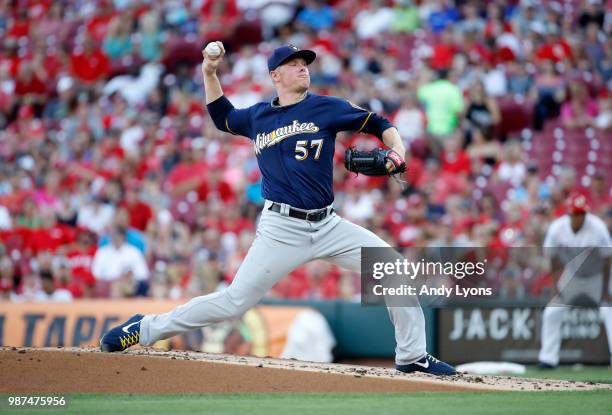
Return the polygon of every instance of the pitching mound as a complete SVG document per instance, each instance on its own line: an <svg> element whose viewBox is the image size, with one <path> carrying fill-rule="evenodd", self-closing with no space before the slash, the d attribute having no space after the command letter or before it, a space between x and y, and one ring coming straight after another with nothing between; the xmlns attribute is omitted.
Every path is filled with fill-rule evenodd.
<svg viewBox="0 0 612 415"><path fill-rule="evenodd" d="M572 382L464 375L442 379L423 374L401 374L393 369L333 364L325 364L276 359L246 357L190 352L168 352L149 349L139 349L117 354L102 353L92 348L83 349L75 348L37 349L0 347L0 393L69 393L73 392L159 394L192 393L287 392L390 392L516 390L567 390L612 389L612 385L606 385Z"/></svg>

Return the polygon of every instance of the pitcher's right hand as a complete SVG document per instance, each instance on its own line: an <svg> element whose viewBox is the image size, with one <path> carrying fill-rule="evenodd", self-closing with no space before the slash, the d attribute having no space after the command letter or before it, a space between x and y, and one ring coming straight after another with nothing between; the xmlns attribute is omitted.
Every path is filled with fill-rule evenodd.
<svg viewBox="0 0 612 415"><path fill-rule="evenodd" d="M205 49L202 50L203 59L202 66L202 70L203 76L206 76L215 74L218 66L220 63L225 53L225 50L222 42L216 41L217 45L220 47L221 51L220 55L216 56L217 57L212 57L206 53Z"/></svg>

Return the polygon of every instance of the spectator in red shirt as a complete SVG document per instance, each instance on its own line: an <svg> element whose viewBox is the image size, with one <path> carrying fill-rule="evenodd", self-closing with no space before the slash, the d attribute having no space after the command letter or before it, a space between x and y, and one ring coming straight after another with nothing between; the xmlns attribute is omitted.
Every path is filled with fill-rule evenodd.
<svg viewBox="0 0 612 415"><path fill-rule="evenodd" d="M95 286L96 280L91 271L93 259L97 248L94 234L83 228L79 230L75 242L70 246L65 254L72 278L72 283L69 289L75 298L86 298L93 297L95 290Z"/></svg>
<svg viewBox="0 0 612 415"><path fill-rule="evenodd" d="M150 206L139 198L137 184L135 183L129 183L125 189L125 196L121 206L127 210L129 217L129 226L143 232L147 230L147 226L153 215L153 212Z"/></svg>
<svg viewBox="0 0 612 415"><path fill-rule="evenodd" d="M536 55L538 59L544 60L548 59L556 63L571 59L572 55L572 51L570 46L564 39L560 37L561 33L558 27L552 26L547 30L545 43L537 50Z"/></svg>
<svg viewBox="0 0 612 415"><path fill-rule="evenodd" d="M33 253L48 252L55 252L60 248L68 245L74 241L75 237L75 233L73 228L57 222L55 214L44 214L42 226L40 228L32 230L28 239L28 245L31 249Z"/></svg>
<svg viewBox="0 0 612 415"><path fill-rule="evenodd" d="M235 0L210 0L203 3L201 10L201 16L199 28L199 34L201 39L225 41L229 40L234 32L236 27L239 22L240 16Z"/></svg>
<svg viewBox="0 0 612 415"><path fill-rule="evenodd" d="M418 187L430 196L431 203L438 205L443 205L446 199L453 194L462 193L466 188L468 184L466 175L459 175L442 170L438 159L431 158L427 160L423 173L419 178Z"/></svg>
<svg viewBox="0 0 612 415"><path fill-rule="evenodd" d="M103 40L107 33L110 22L115 15L113 4L110 0L101 0L95 9L95 14L87 24L87 30L89 35L95 40L99 42Z"/></svg>
<svg viewBox="0 0 612 415"><path fill-rule="evenodd" d="M43 103L47 94L47 89L45 83L47 79L47 74L43 66L34 67L32 63L27 61L24 61L20 64L15 85L15 94L18 96L22 103L37 104Z"/></svg>
<svg viewBox="0 0 612 415"><path fill-rule="evenodd" d="M70 62L72 74L78 79L86 84L92 84L109 76L110 72L110 63L108 58L99 48L95 47L93 40L87 36L82 46L75 48L75 52L72 54Z"/></svg>
<svg viewBox="0 0 612 415"><path fill-rule="evenodd" d="M339 281L341 275L337 268L330 263L325 261L314 261L306 264L305 268L307 279L307 298L312 300L323 299L331 299L338 298L339 290Z"/></svg>
<svg viewBox="0 0 612 415"><path fill-rule="evenodd" d="M173 196L180 196L184 195L190 191L195 190L200 186L205 178L208 171L208 167L205 161L203 153L200 148L194 148L190 139L184 139L181 143L180 162L172 168L167 177L167 185L170 191Z"/></svg>
<svg viewBox="0 0 612 415"><path fill-rule="evenodd" d="M212 197L220 200L227 204L235 200L235 194L228 182L223 179L223 171L219 167L215 168L212 167L208 170L207 179L203 180L197 191L198 193L199 200L205 201Z"/></svg>
<svg viewBox="0 0 612 415"><path fill-rule="evenodd" d="M433 51L430 64L432 68L437 70L448 69L451 67L455 53L457 53L457 48L454 43L452 31L450 27L447 27L441 34L440 41L433 46Z"/></svg>
<svg viewBox="0 0 612 415"><path fill-rule="evenodd" d="M29 37L30 31L30 21L28 17L28 12L26 8L19 8L11 24L6 35L9 38L25 38Z"/></svg>
<svg viewBox="0 0 612 415"><path fill-rule="evenodd" d="M307 275L304 267L300 267L292 272L286 277L282 279L276 284L272 288L270 292L270 296L273 297L289 299L306 299L309 287Z"/></svg>
<svg viewBox="0 0 612 415"><path fill-rule="evenodd" d="M409 186L416 187L417 183L418 183L423 172L424 164L422 159L417 157L413 155L411 151L407 151L405 158L405 162L410 163L411 168L406 171L405 175L405 179Z"/></svg>
<svg viewBox="0 0 612 415"><path fill-rule="evenodd" d="M469 158L462 148L462 139L457 131L456 133L447 138L443 142L443 150L441 154L442 170L447 173L458 174L469 174L471 171L471 163Z"/></svg>
<svg viewBox="0 0 612 415"><path fill-rule="evenodd" d="M222 211L222 216L223 220L220 223L219 227L219 231L223 234L228 232L237 235L244 231L253 230L253 223L249 220L241 215L240 208L238 204L232 204Z"/></svg>
<svg viewBox="0 0 612 415"><path fill-rule="evenodd" d="M55 88L58 74L64 70L67 56L64 50L60 48L49 47L42 41L37 41L34 46L34 49L30 60L36 72L41 74L41 79L46 82L47 91L52 92Z"/></svg>

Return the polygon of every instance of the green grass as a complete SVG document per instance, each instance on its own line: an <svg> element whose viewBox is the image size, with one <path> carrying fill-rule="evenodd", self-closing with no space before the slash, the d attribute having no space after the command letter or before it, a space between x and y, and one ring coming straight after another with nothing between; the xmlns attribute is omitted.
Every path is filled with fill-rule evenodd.
<svg viewBox="0 0 612 415"><path fill-rule="evenodd" d="M69 406L60 410L44 409L8 409L5 394L0 405L0 413L29 414L50 414L54 413L73 414L226 414L272 415L277 414L331 414L335 415L378 414L409 414L496 415L519 414L524 415L609 414L612 407L612 391L588 391L584 392L514 392L492 393L423 393L401 394L223 394L159 396L78 394L68 396Z"/></svg>
<svg viewBox="0 0 612 415"><path fill-rule="evenodd" d="M612 384L612 369L607 367L571 366L564 366L550 370L540 370L533 368L528 368L526 375L519 375L523 377L549 379L570 380L579 381L591 381L597 383L603 383Z"/></svg>

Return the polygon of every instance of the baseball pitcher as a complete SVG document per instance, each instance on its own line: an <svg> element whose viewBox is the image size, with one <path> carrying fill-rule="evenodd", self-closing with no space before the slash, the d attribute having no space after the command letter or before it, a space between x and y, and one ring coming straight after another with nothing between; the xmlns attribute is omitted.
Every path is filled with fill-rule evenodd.
<svg viewBox="0 0 612 415"><path fill-rule="evenodd" d="M353 131L374 134L392 150L378 150L366 158L362 152L347 155L346 168L368 174L390 174L405 171L405 150L398 132L386 119L337 97L320 96L309 92L310 80L308 66L317 57L313 51L284 46L275 49L268 60L268 69L277 94L271 102L262 102L244 109L236 109L224 95L216 71L225 51L220 41L204 50L202 67L208 112L217 128L228 133L247 137L252 140L263 179L262 190L265 202L254 241L230 286L223 291L197 297L167 313L158 315L135 315L126 322L112 329L101 338L101 350L106 351L121 351L138 343L147 347L159 340L241 315L256 304L274 284L297 267L312 260L323 259L354 271L360 271L361 247L389 247L387 243L371 232L340 217L332 207L334 197L332 183L334 147L336 134L341 131ZM434 358L426 352L425 325L422 310L415 298L415 305L410 307L388 307L389 314L395 328L396 350L396 368L403 372L421 371L437 375L451 375L456 373L453 367Z"/></svg>

